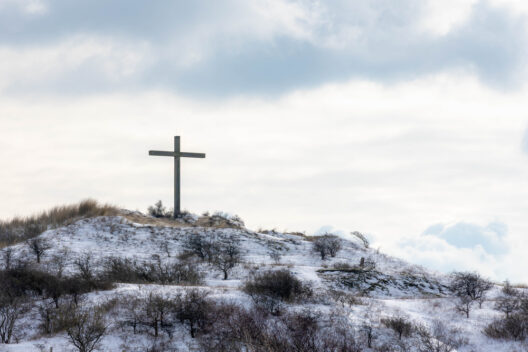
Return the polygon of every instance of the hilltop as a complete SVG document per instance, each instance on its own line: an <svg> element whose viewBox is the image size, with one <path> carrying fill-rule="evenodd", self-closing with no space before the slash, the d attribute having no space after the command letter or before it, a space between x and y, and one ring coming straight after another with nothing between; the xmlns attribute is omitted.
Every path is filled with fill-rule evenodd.
<svg viewBox="0 0 528 352"><path fill-rule="evenodd" d="M524 330L519 336L506 336L499 323L506 315L496 307L510 294L516 305L508 315L522 317L524 289L489 285L482 296L466 303L468 311L460 312L462 296L453 290L453 278L384 254L368 246L368 242L359 234L351 240L329 235L313 237L300 233L247 229L240 218L221 213L198 215L188 214L177 221L91 203L89 212L82 204L69 209L69 216L58 217L53 211L32 218L0 223L1 259L0 318L18 310L9 344L0 344L0 351L89 351L92 346L85 340L77 349L72 341L81 341L89 329L98 351L440 351L526 351ZM489 327L495 321L494 330Z"/></svg>

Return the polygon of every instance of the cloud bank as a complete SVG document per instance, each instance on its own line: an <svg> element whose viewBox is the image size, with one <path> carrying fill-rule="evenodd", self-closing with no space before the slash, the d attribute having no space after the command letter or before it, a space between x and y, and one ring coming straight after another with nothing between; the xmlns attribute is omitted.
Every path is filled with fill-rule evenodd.
<svg viewBox="0 0 528 352"><path fill-rule="evenodd" d="M526 59L526 22L523 14L503 2L465 1L440 6L436 1L411 0L366 2L362 1L335 1L331 2L271 0L263 1L157 1L146 6L140 1L85 2L75 3L65 0L28 0L24 1L5 1L0 8L0 59L11 68L1 84L4 93L16 94L29 93L92 94L96 92L120 90L165 89L185 95L208 97L223 97L235 95L279 95L295 89L314 87L327 82L345 82L352 78L391 82L406 80L422 75L452 70L461 70L474 73L486 84L501 89L510 89L522 83L526 77L524 63Z"/></svg>

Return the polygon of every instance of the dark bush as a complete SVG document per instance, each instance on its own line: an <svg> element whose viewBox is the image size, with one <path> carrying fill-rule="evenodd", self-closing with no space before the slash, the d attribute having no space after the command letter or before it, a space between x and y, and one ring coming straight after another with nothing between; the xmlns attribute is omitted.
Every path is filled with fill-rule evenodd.
<svg viewBox="0 0 528 352"><path fill-rule="evenodd" d="M173 215L171 211L167 211L161 200L157 201L154 206L149 206L148 209L148 214L151 216L158 218L168 218L172 216Z"/></svg>
<svg viewBox="0 0 528 352"><path fill-rule="evenodd" d="M111 283L102 279L97 279L85 280L79 276L59 278L49 273L34 268L30 266L19 266L8 270L0 271L0 281L2 285L3 292L10 297L26 297L32 295L37 295L46 297L52 299L57 307L59 306L59 299L64 295L71 295L76 303L79 296L85 293L96 290L107 290L113 288Z"/></svg>
<svg viewBox="0 0 528 352"><path fill-rule="evenodd" d="M187 263L177 262L176 261L163 263L159 257L157 261L137 263L137 262L126 258L110 257L105 260L104 267L103 277L112 282L131 283L148 283L171 284L178 284L197 285L202 282L202 274L193 266Z"/></svg>
<svg viewBox="0 0 528 352"><path fill-rule="evenodd" d="M71 317L71 313L77 309L77 306L72 302L57 307L53 304L49 304L44 301L38 307L38 311L40 318L40 326L42 333L50 335L51 334L55 334L64 331L69 327L70 327L72 322Z"/></svg>
<svg viewBox="0 0 528 352"><path fill-rule="evenodd" d="M516 314L511 314L501 319L498 319L494 321L485 328L484 332L487 336L495 339L518 340L518 341L523 340L528 336L528 321L527 316L521 313L514 313Z"/></svg>
<svg viewBox="0 0 528 352"><path fill-rule="evenodd" d="M245 283L244 287L244 291L253 298L256 303L270 312L275 314L279 314L280 301L290 302L299 301L312 295L312 291L310 286L303 283L298 279L288 270L271 270L265 272L256 274Z"/></svg>
<svg viewBox="0 0 528 352"><path fill-rule="evenodd" d="M207 351L229 352L233 351L238 352L246 351L257 352L287 352L291 351L316 352L325 352L329 351L342 352L360 352L365 350L357 342L349 325L343 323L343 319L332 317L323 318L320 314L312 313L305 311L285 314L279 317L267 315L260 310L252 308L246 309L237 305L222 303L210 307L210 326L204 335L200 337L202 348Z"/></svg>
<svg viewBox="0 0 528 352"><path fill-rule="evenodd" d="M178 320L183 324L188 326L191 337L195 339L197 332L205 330L209 321L212 304L207 298L208 293L205 291L196 289L192 289L178 299L175 304L174 311Z"/></svg>
<svg viewBox="0 0 528 352"><path fill-rule="evenodd" d="M334 235L330 234L326 234L315 238L312 243L312 250L320 255L322 260L325 260L328 256L335 257L338 252L342 247L342 243L340 238Z"/></svg>
<svg viewBox="0 0 528 352"><path fill-rule="evenodd" d="M393 330L398 336L400 341L402 337L406 337L410 336L413 330L413 324L404 317L400 316L392 317L380 320L387 327Z"/></svg>

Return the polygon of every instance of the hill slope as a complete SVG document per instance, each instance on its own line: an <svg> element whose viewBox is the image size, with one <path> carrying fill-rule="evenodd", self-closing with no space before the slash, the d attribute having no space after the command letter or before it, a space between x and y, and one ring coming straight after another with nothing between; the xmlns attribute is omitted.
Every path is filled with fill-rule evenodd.
<svg viewBox="0 0 528 352"><path fill-rule="evenodd" d="M16 322L10 344L0 344L0 351L60 351L72 350L73 346L65 329L58 327L60 319L56 318L53 328L46 329L46 316L56 317L62 306L72 310L103 306L106 331L98 345L100 351L152 351L157 350L192 351L219 350L221 345L226 350L325 350L362 351L424 351L426 341L437 343L437 351L511 351L524 348L522 343L491 339L483 334L483 329L502 314L494 309L495 299L501 295L499 286L490 290L481 308L474 304L468 319L455 309L456 299L449 290L449 278L365 247L361 241L341 240L341 250L324 260L312 250L315 239L296 233L282 233L274 231L257 232L246 229L241 221L221 215L206 217L189 216L182 222L151 218L136 212L123 211L117 216L105 216L83 219L69 225L49 230L36 237L45 248L40 263L35 263L35 255L27 243L19 243L2 249L3 257L9 251L11 271L16 264L28 271L44 272L58 279L62 288L73 282L94 282L85 289L76 292L65 288L53 297L48 286L41 290L29 288L27 308ZM287 331L287 341L275 349L258 348L257 337L252 337L252 343L239 336L233 340L232 331L240 328L236 321L228 322L231 316L243 317L249 311L254 323L256 314L261 315L259 330ZM291 273L304 289L297 292L294 297L254 294L244 288L245 283L279 270ZM215 319L205 315L197 321L194 332L191 321L180 312L191 292L197 293L209 313L214 312ZM152 313L145 302L158 296L170 304L161 308L161 321L151 325ZM400 337L390 324L396 317L413 325L413 331ZM313 345L297 346L312 330L319 341ZM333 346L326 339L329 335L335 340L350 339L347 349ZM450 346L449 341L433 331L439 322L448 338L458 340ZM312 325L291 325L309 317ZM219 334L226 324L231 327L223 335ZM79 292L80 302L72 303Z"/></svg>

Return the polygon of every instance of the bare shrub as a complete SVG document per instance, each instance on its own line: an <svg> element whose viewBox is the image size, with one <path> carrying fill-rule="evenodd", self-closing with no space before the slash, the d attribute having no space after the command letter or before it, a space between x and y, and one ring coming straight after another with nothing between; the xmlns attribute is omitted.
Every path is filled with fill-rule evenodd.
<svg viewBox="0 0 528 352"><path fill-rule="evenodd" d="M406 318L402 316L397 316L388 318L381 320L382 324L391 329L398 335L398 339L400 340L404 337L410 336L413 330L413 324Z"/></svg>
<svg viewBox="0 0 528 352"><path fill-rule="evenodd" d="M65 304L57 307L53 304L46 302L42 302L38 307L38 311L40 319L40 328L44 334L54 334L59 332L64 331L71 325L72 321L71 316L71 312L77 308L71 304Z"/></svg>
<svg viewBox="0 0 528 352"><path fill-rule="evenodd" d="M210 316L216 317L210 321L211 325L208 330L209 333L201 336L200 341L203 350L208 351L229 352L234 351L238 352L247 351L257 352L264 351L264 348L258 348L269 344L270 337L268 333L268 325L265 317L262 312L254 309L255 308L246 309L238 305L226 303L221 303L210 306ZM270 352L275 350L268 349Z"/></svg>
<svg viewBox="0 0 528 352"><path fill-rule="evenodd" d="M338 251L342 248L342 244L340 239L336 236L331 234L326 234L315 238L312 243L312 250L320 255L322 260L325 260L328 256L335 257Z"/></svg>
<svg viewBox="0 0 528 352"><path fill-rule="evenodd" d="M148 214L151 216L158 218L164 218L171 217L171 212L166 210L166 208L163 204L161 200L159 200L153 205L155 206L149 206L148 209Z"/></svg>
<svg viewBox="0 0 528 352"><path fill-rule="evenodd" d="M523 340L528 336L528 317L521 312L511 314L501 319L497 319L495 320L485 328L484 333L489 337L497 339L516 340L518 341Z"/></svg>
<svg viewBox="0 0 528 352"><path fill-rule="evenodd" d="M259 352L287 352L292 351L315 352L325 352L329 351L342 352L360 352L365 351L356 340L353 331L346 321L337 316L323 317L315 312L304 311L287 313L280 316L266 315L260 310L252 308L247 309L234 304L223 303L210 306L210 326L199 339L204 350L222 352L235 351L240 352L244 351Z"/></svg>
<svg viewBox="0 0 528 352"><path fill-rule="evenodd" d="M366 257L361 257L360 260L359 267L362 271L367 272L368 272L372 271L376 269L376 263L374 259L370 257L364 258Z"/></svg>
<svg viewBox="0 0 528 352"><path fill-rule="evenodd" d="M455 351L462 346L468 343L467 339L462 336L461 331L455 328L450 329L441 322L439 321L434 321L431 330L424 326L417 326L417 332L419 343L418 350L421 352L451 352Z"/></svg>
<svg viewBox="0 0 528 352"><path fill-rule="evenodd" d="M44 239L37 237L27 240L26 242L31 252L35 255L37 263L40 263L42 257L45 253L45 252L51 248L51 244L47 241Z"/></svg>
<svg viewBox="0 0 528 352"><path fill-rule="evenodd" d="M71 311L68 327L66 329L67 334L70 341L79 352L91 352L96 349L100 341L107 331L107 327L104 316L100 309L96 308L84 309L79 309Z"/></svg>
<svg viewBox="0 0 528 352"><path fill-rule="evenodd" d="M357 305L362 304L362 301L356 296L352 294L345 291L337 290L329 290L328 293L333 300L337 303L341 304L342 307L348 306L350 307L354 305Z"/></svg>

